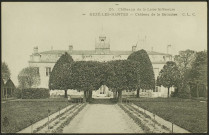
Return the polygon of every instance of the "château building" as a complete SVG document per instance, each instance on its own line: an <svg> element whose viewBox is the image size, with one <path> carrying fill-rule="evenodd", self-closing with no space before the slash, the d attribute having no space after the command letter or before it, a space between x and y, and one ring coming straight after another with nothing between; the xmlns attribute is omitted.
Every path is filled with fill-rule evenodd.
<svg viewBox="0 0 209 135"><path fill-rule="evenodd" d="M95 49L93 50L75 50L73 49L73 45L69 45L69 48L66 50L52 50L41 52L38 51L38 47L34 47L34 51L32 55L30 55L29 66L33 67L37 67L39 70L41 81L39 88L40 87L44 88L48 88L49 77L54 65L61 55L67 52L70 54L75 61L97 61L104 62L112 60L122 60L127 59L129 55L135 51L145 48L147 44L146 43L146 37L139 40L138 41L135 45L130 48L130 51L116 51L110 50L110 40L103 34L101 34L95 42ZM155 77L156 80L159 73L159 72L163 67L166 62L169 61L173 60L172 55L168 52L170 52L171 46L168 46L167 51L167 53L163 53L152 51L154 50L149 50L145 49L147 52L149 56L153 66ZM166 97L167 95L167 89L163 87L158 87L156 86L155 90L141 90L140 94L141 96L152 97ZM101 86L101 88L93 93L94 96L108 96L110 93L107 86ZM124 94L133 94L133 92L123 91ZM72 93L76 91L68 91Z"/></svg>

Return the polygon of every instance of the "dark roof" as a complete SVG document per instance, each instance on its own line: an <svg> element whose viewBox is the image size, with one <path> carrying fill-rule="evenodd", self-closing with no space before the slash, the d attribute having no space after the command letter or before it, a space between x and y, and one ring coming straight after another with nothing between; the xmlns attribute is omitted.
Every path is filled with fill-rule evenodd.
<svg viewBox="0 0 209 135"><path fill-rule="evenodd" d="M10 88L15 88L15 86L11 79L10 79L6 82L5 87Z"/></svg>
<svg viewBox="0 0 209 135"><path fill-rule="evenodd" d="M96 50L74 50L71 52L67 50L52 50L48 51L40 52L40 54L65 54L63 53L67 52L71 55L96 55L98 54L94 51ZM129 55L133 52L131 51L109 51L111 52L105 55ZM163 53L151 51L147 51L148 55L171 55L169 54Z"/></svg>

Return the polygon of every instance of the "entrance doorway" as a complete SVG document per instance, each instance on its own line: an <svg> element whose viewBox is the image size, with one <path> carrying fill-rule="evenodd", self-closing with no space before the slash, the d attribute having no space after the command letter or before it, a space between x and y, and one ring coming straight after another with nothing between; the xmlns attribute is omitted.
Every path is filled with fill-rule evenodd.
<svg viewBox="0 0 209 135"><path fill-rule="evenodd" d="M94 98L96 98L99 97L97 98L103 97L108 98L106 97L110 98L112 94L112 93L106 85L101 85L101 86L98 90L94 91L93 90L93 94Z"/></svg>
<svg viewBox="0 0 209 135"><path fill-rule="evenodd" d="M108 88L107 86L103 85L99 88L99 94L107 94Z"/></svg>

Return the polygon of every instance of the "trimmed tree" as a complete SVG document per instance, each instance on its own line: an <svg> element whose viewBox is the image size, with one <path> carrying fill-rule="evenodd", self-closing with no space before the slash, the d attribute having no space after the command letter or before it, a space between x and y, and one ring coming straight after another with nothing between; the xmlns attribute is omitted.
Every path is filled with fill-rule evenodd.
<svg viewBox="0 0 209 135"><path fill-rule="evenodd" d="M108 71L108 75L106 83L109 88L114 89L118 92L118 102L121 103L122 101L122 91L125 90L133 90L137 88L139 83L139 75L137 70L136 70L139 65L139 63L131 61L125 60L115 60L117 61L112 61L108 62L107 67Z"/></svg>
<svg viewBox="0 0 209 135"><path fill-rule="evenodd" d="M104 68L104 62L91 62L93 65L90 70L93 74L92 75L90 78L94 78L92 79L93 83L92 81L93 87L94 89L92 90L98 90L101 86L102 85L106 85L106 83L105 83L107 78L106 71ZM90 91L89 97L89 101L91 101L92 97L92 91Z"/></svg>
<svg viewBox="0 0 209 135"><path fill-rule="evenodd" d="M158 77L157 78L157 86L163 86L167 88L168 88L168 96L167 96L169 99L169 89L174 86L178 86L177 85L179 81L179 79L181 75L180 76L180 72L175 62L171 61L167 61L169 62L166 62L166 66L165 64L163 68L160 72Z"/></svg>
<svg viewBox="0 0 209 135"><path fill-rule="evenodd" d="M103 72L102 66L103 68L103 63L98 62L94 61L88 61L84 63L86 68L86 72L88 73L86 77L87 79L88 77L89 82L89 86L85 87L88 88L87 93L88 97L87 95L87 101L91 101L92 99L92 91L95 90L99 89L102 84L103 86L103 83L105 79Z"/></svg>
<svg viewBox="0 0 209 135"><path fill-rule="evenodd" d="M38 68L34 67L27 67L23 69L22 69L19 74L18 77L19 87L23 89L26 88L37 87L40 83L40 76Z"/></svg>
<svg viewBox="0 0 209 135"><path fill-rule="evenodd" d="M137 90L137 97L139 97L140 88L141 89L152 89L152 91L155 87L155 78L152 64L150 60L149 56L146 51L142 49L142 50L137 51L133 53L130 56L129 54L128 60L135 61L140 63L139 66L140 64L139 68L137 68L138 73L140 76L140 80Z"/></svg>
<svg viewBox="0 0 209 135"><path fill-rule="evenodd" d="M65 92L65 98L67 98L67 90L69 89L73 89L72 82L70 80L72 74L72 70L71 68L74 61L73 60L71 56L66 52L64 53L66 54L64 54L58 59L53 68L49 78L49 89L53 90L57 89L60 90L64 90Z"/></svg>
<svg viewBox="0 0 209 135"><path fill-rule="evenodd" d="M91 100L92 96L92 90L94 90L99 89L101 82L100 78L101 74L100 71L102 71L101 67L100 69L100 63L95 61L78 61L74 63L72 67L72 81L73 88L79 90L84 91L84 97L83 99L85 103L86 101L87 100Z"/></svg>

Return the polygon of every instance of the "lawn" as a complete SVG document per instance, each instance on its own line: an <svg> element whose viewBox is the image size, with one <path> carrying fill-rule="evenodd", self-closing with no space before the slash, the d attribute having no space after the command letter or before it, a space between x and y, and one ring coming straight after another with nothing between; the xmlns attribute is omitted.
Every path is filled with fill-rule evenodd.
<svg viewBox="0 0 209 135"><path fill-rule="evenodd" d="M172 122L177 125L193 133L202 133L207 131L207 102L201 102L198 100L185 99L171 98L170 99L164 98L165 99L159 98L152 99L146 98L148 99L131 99L133 103L153 113L154 113L168 121Z"/></svg>
<svg viewBox="0 0 209 135"><path fill-rule="evenodd" d="M31 122L34 123L48 116L48 109L50 110L50 114L51 114L58 111L60 107L61 109L63 108L69 104L66 100L60 99L34 99L28 100L24 99L26 100L15 101L11 101L4 103L1 104L1 129L2 132L10 133L14 133L19 131L31 125ZM9 118L8 119L8 122L5 122L5 117Z"/></svg>

